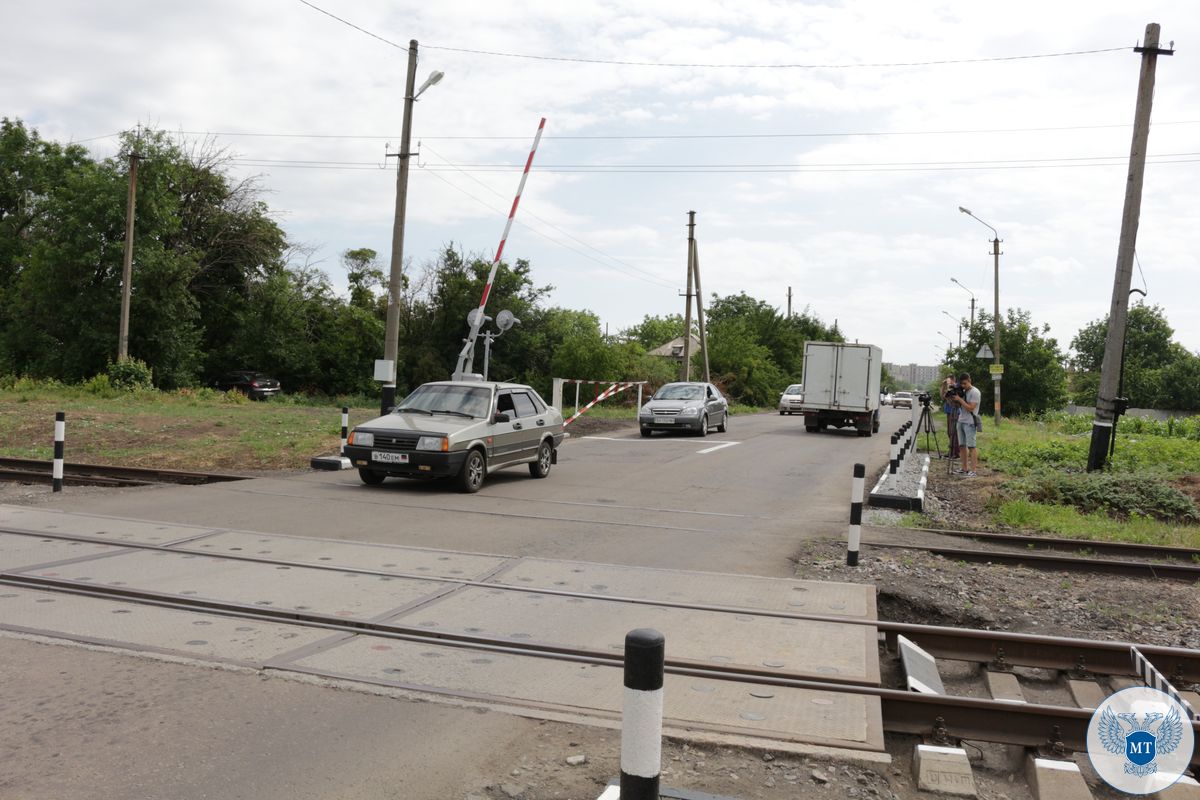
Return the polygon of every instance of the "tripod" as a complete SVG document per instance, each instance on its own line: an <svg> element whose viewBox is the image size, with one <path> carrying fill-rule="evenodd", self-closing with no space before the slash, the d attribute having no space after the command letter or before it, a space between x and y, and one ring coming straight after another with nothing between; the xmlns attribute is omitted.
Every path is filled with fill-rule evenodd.
<svg viewBox="0 0 1200 800"><path fill-rule="evenodd" d="M937 432L932 420L931 406L928 400L923 400L922 405L922 409L917 426L917 436L924 432L926 437L926 450L930 452L929 441L929 437L932 433L934 446L932 450L941 456L940 445Z"/></svg>

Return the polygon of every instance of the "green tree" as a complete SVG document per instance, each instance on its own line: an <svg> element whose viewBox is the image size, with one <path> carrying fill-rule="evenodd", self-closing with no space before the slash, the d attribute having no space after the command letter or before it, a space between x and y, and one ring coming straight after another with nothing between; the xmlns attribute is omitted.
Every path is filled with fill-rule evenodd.
<svg viewBox="0 0 1200 800"><path fill-rule="evenodd" d="M345 250L341 256L342 265L346 269L350 295L350 304L357 308L386 314L386 292L382 299L375 294L374 289L387 287L387 282L382 268L377 261L377 252L369 247Z"/></svg>
<svg viewBox="0 0 1200 800"><path fill-rule="evenodd" d="M1001 388L1002 412L1008 417L1061 409L1067 401L1065 358L1054 338L1046 335L1049 331L1049 325L1036 326L1032 322L1030 313L1020 309L1009 309L1001 333L1001 356L1004 369ZM989 373L990 360L980 359L976 354L984 344L993 347L994 329L989 319L980 318L968 330L962 347L951 349L945 361L955 374L965 371L972 375L974 385L980 389L982 397L982 415L987 417L987 410L994 407L993 383Z"/></svg>
<svg viewBox="0 0 1200 800"><path fill-rule="evenodd" d="M684 321L683 316L678 314L663 316L645 316L640 323L622 331L622 336L631 341L636 342L647 351L655 349L683 335Z"/></svg>

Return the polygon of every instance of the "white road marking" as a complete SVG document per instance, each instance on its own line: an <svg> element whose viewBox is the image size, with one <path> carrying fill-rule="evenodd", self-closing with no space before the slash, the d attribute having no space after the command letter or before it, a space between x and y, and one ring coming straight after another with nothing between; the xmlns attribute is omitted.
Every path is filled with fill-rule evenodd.
<svg viewBox="0 0 1200 800"><path fill-rule="evenodd" d="M741 442L732 441L730 442L725 442L709 448L697 451L698 454L706 454L728 447L740 444Z"/></svg>

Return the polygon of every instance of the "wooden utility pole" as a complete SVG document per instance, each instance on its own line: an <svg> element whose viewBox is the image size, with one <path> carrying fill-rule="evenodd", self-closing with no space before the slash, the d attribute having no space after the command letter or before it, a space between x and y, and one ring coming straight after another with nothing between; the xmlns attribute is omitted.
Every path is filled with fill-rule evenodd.
<svg viewBox="0 0 1200 800"><path fill-rule="evenodd" d="M1145 29L1144 46L1134 48L1142 57L1130 158L1114 282L1101 375L1087 466L1089 472L1104 468L1117 415L1117 398L1122 347L1127 323L1128 302L1138 227L1153 96L1157 55L1173 55L1173 50L1159 50L1160 25L1151 22Z"/></svg>
<svg viewBox="0 0 1200 800"><path fill-rule="evenodd" d="M141 156L134 148L129 155L129 177L124 254L122 277L122 293L117 361L121 362L128 358L128 340L131 298L132 263L138 166Z"/></svg>
<svg viewBox="0 0 1200 800"><path fill-rule="evenodd" d="M698 243L693 240L693 270L695 281L696 305L703 369L703 381L707 383L711 381L708 356L707 339L703 303L703 294L701 285L698 250Z"/></svg>
<svg viewBox="0 0 1200 800"><path fill-rule="evenodd" d="M693 268L695 249L694 229L695 225L695 212L689 210L687 262L687 288L685 298L685 322L683 336L683 347L682 351L683 361L680 371L680 381L690 381L691 331L693 284L694 272Z"/></svg>

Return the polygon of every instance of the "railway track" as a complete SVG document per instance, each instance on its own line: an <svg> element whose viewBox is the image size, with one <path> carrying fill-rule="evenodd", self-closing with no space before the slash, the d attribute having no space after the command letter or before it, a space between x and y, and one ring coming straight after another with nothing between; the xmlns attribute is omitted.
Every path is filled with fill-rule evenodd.
<svg viewBox="0 0 1200 800"><path fill-rule="evenodd" d="M82 464L69 462L64 464L63 484L120 487L132 487L166 483L171 484L196 485L221 482L244 480L247 476L161 469ZM0 480L27 483L52 483L52 462L5 457L0 459Z"/></svg>
<svg viewBox="0 0 1200 800"><path fill-rule="evenodd" d="M1016 745L1058 754L1084 750L1091 709L937 694L924 694L833 679L812 680L782 677L776 671L732 664L698 664L667 658L667 673L710 679L876 697L880 701L885 732L922 736L941 743L960 739ZM87 584L41 575L0 572L0 585L125 602L413 642L598 665L620 666L623 655L606 650L564 646L431 629L392 622L354 620L309 610L273 608L111 585ZM1019 666L1056 670L1075 675L1135 676L1128 643L1065 638L757 609L759 615L874 627L893 645L901 635L937 658L1008 668ZM272 564L279 568L301 567L464 585L486 586L491 589L734 613L751 611L739 607L676 602L526 586L501 585L480 580L448 578L271 559L249 553L205 553L210 557ZM1142 645L1137 648L1181 690L1200 682L1200 650ZM110 538L7 528L0 532L71 542L102 542L116 547L182 553L176 546L118 541ZM1200 767L1200 748L1191 761L1193 771ZM1194 732L1200 737L1200 722L1192 722Z"/></svg>
<svg viewBox="0 0 1200 800"><path fill-rule="evenodd" d="M982 531L914 527L903 529L907 531L935 534L946 537L970 539L975 541L1029 548L1035 550L1047 550L1087 555L1106 555L1161 560L1175 560L1187 563L1200 561L1200 548L1174 547L1138 543L1105 541Z"/></svg>

